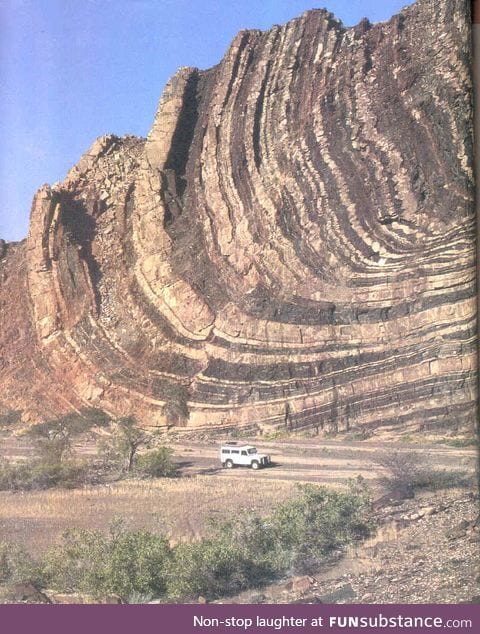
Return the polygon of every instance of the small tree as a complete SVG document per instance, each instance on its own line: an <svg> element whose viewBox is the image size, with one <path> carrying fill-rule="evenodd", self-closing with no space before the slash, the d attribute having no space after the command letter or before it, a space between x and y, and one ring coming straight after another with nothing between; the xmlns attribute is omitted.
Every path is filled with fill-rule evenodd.
<svg viewBox="0 0 480 634"><path fill-rule="evenodd" d="M60 465L66 456L71 454L73 441L75 437L90 430L93 426L105 426L110 420L107 414L99 410L84 410L79 413L75 412L71 412L54 419L33 425L26 433L31 437L36 439L35 448L39 460L45 464L52 465Z"/></svg>
<svg viewBox="0 0 480 634"><path fill-rule="evenodd" d="M32 426L24 433L34 439L33 448L36 454L33 460L16 464L3 463L0 467L0 488L17 489L22 490L40 488L46 488L58 485L69 487L75 486L87 476L85 467L71 460L73 442L76 437L94 427L105 424L110 419L107 415L99 410L84 410L80 412L72 412L55 419L49 420Z"/></svg>
<svg viewBox="0 0 480 634"><path fill-rule="evenodd" d="M143 429L139 428L136 420L134 416L121 417L116 421L114 431L112 437L99 445L99 451L105 460L111 463L120 465L123 472L130 473L133 469L136 455L140 447L149 445L150 441L150 437Z"/></svg>
<svg viewBox="0 0 480 634"><path fill-rule="evenodd" d="M391 451L380 454L375 458L375 462L383 468L384 474L380 479L381 484L391 493L395 493L407 497L413 497L415 488L420 485L421 487L432 475L432 471L430 466L426 460L425 456L413 451Z"/></svg>

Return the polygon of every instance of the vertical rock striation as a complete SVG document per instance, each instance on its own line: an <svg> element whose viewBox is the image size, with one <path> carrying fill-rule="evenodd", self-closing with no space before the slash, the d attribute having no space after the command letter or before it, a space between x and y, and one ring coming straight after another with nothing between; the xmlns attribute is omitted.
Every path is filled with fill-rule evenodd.
<svg viewBox="0 0 480 634"><path fill-rule="evenodd" d="M40 189L33 202L29 239L0 258L1 401L32 419L91 405L118 415L133 412L147 424L166 424L165 405L189 406L188 425L347 429L351 427L454 428L473 424L475 416L476 334L472 132L469 19L466 0L419 0L386 23L346 28L326 10L314 10L268 32L244 31L237 35L221 63L207 71L184 67L167 83L148 139L101 137L60 185ZM20 313L24 327L14 341L11 328ZM19 311L8 303L14 285ZM28 357L34 369L20 370Z"/></svg>

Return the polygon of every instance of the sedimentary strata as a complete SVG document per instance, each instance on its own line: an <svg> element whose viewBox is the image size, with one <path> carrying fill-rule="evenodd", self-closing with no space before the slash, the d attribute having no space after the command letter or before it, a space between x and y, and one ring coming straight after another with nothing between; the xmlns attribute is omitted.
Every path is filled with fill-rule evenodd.
<svg viewBox="0 0 480 634"><path fill-rule="evenodd" d="M326 10L314 10L266 32L244 30L237 35L221 63L208 71L182 67L166 86L148 138L101 136L60 185L42 187L34 198L27 242L1 246L0 253L0 378L2 407L21 410L26 421L92 405L116 415L131 413L150 425L241 426L338 429L385 426L449 428L473 424L475 409L475 277L469 17L465 0L419 0L386 23L346 28Z"/></svg>

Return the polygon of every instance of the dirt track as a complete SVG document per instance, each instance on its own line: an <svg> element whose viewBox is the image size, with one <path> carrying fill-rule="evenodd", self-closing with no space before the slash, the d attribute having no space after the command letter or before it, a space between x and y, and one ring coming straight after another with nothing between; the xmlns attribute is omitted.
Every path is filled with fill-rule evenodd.
<svg viewBox="0 0 480 634"><path fill-rule="evenodd" d="M231 470L223 469L219 460L219 444L185 443L175 445L175 458L184 474L210 474L224 478L265 478L277 480L294 480L327 484L341 484L360 475L368 480L375 480L383 471L375 462L377 456L386 451L414 452L419 454L419 460L438 469L450 471L473 471L478 454L474 448L454 448L442 445L429 444L419 445L379 442L375 443L328 441L316 442L299 440L295 441L255 442L259 452L268 453L271 457L272 463L271 467L255 471L245 467L237 467Z"/></svg>
<svg viewBox="0 0 480 634"><path fill-rule="evenodd" d="M180 468L182 475L213 475L217 477L234 479L257 478L275 480L292 480L337 485L360 475L368 480L374 480L383 472L375 459L384 452L398 451L419 454L419 460L433 468L444 470L474 471L477 460L477 451L474 447L462 448L455 448L444 445L428 443L419 444L378 441L348 441L305 439L295 439L268 441L254 439L250 441L238 441L254 444L260 452L270 454L272 462L271 467L255 471L245 467L239 467L229 470L222 468L219 457L220 442L164 442L175 450L174 458ZM0 440L0 457L16 460L26 458L31 452L29 439L3 436ZM76 452L85 455L93 455L96 451L95 443L91 441L77 445Z"/></svg>
<svg viewBox="0 0 480 634"><path fill-rule="evenodd" d="M371 481L379 476L382 470L375 462L379 454L393 451L418 453L420 461L430 463L432 467L448 470L470 471L475 468L477 457L476 447L456 448L445 445L429 443L407 443L376 441L353 441L302 439L287 439L289 440L262 441L257 438L238 442L252 443L259 451L271 455L272 464L270 468L255 471L244 467L237 467L231 470L222 469L219 458L220 442L174 442L164 441L175 450L175 459L184 475L213 475L225 478L265 478L277 480L294 480L327 483L341 483L350 478L360 475ZM16 460L25 458L31 454L31 441L27 438L16 438L5 434L0 439L0 457ZM84 455L94 455L97 447L93 441L77 444L76 451Z"/></svg>

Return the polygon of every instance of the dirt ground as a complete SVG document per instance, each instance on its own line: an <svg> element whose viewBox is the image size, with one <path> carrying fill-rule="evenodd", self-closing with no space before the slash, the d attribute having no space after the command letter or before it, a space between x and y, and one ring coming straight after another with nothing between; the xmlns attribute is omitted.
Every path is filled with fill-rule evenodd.
<svg viewBox="0 0 480 634"><path fill-rule="evenodd" d="M113 519L122 518L129 529L140 528L167 534L173 543L200 538L210 530L210 523L247 509L265 514L275 505L295 495L297 482L309 482L342 488L359 475L367 480L376 499L383 493L378 481L383 471L376 461L383 452L417 452L419 459L433 470L468 475L473 484L477 460L476 448L470 447L453 447L436 443L417 444L379 441L354 441L290 438L285 440L255 441L258 450L271 454L273 467L256 471L246 468L222 469L218 458L221 441L178 440L171 444L181 474L179 478L155 480L130 480L72 490L49 490L18 493L0 491L0 539L24 543L32 553L40 553L60 539L63 529L74 527L106 530ZM338 561L333 561L309 578L291 578L261 591L245 593L228 601L249 602L278 602L441 603L469 601L480 593L476 585L480 560L478 536L478 497L473 486L419 494L415 499L376 508L378 529L374 537ZM0 443L0 454L19 460L31 453L26 440L9 437ZM86 442L77 447L79 454L93 453L92 443Z"/></svg>
<svg viewBox="0 0 480 634"><path fill-rule="evenodd" d="M174 450L174 460L179 466L180 478L157 480L126 480L108 485L91 486L73 490L52 490L15 493L0 491L0 539L16 538L40 548L57 537L65 527L105 528L113 518L122 517L129 526L165 531L177 540L197 538L203 535L210 518L227 516L244 508L265 512L273 505L295 494L295 483L307 482L343 488L351 480L361 476L368 482L375 496L381 494L377 482L384 470L375 462L382 453L396 451L417 454L422 462L441 471L474 474L478 454L473 447L459 448L430 443L418 444L393 442L304 439L294 437L281 440L265 441L249 439L259 450L271 455L272 467L255 471L241 466L230 470L223 469L219 460L220 441L177 441L169 444ZM31 454L31 440L4 435L0 440L0 455L12 460L22 460ZM75 453L86 456L95 454L95 444L89 439L77 445Z"/></svg>
<svg viewBox="0 0 480 634"><path fill-rule="evenodd" d="M110 485L94 486L72 490L53 489L29 492L0 492L0 540L15 541L22 543L33 553L41 552L60 539L62 532L71 527L94 530L108 530L109 524L116 519L123 519L126 529L143 529L168 535L172 543L201 538L209 529L209 522L221 519L245 510L257 511L264 514L273 506L294 495L295 487L292 481L247 479L243 482L236 479L234 491L231 482L227 479L199 475L181 478L143 481L131 479Z"/></svg>

